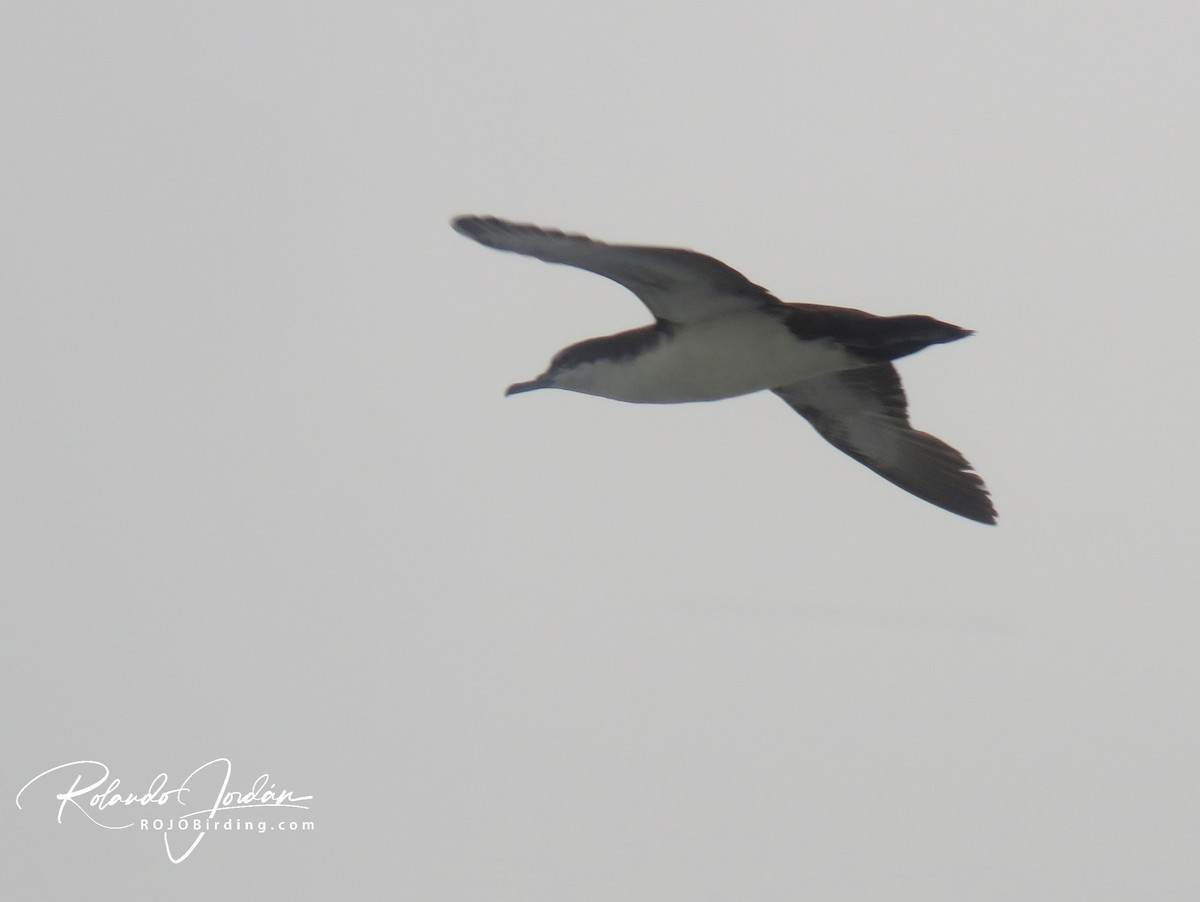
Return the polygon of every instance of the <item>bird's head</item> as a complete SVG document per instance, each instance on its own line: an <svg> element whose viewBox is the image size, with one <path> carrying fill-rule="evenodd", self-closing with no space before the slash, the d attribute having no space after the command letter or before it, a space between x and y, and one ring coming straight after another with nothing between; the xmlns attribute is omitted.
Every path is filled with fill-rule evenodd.
<svg viewBox="0 0 1200 902"><path fill-rule="evenodd" d="M579 366L573 355L578 345L572 345L555 355L545 371L530 381L516 383L508 387L505 393L506 396L547 388L561 388L579 390L576 385Z"/></svg>
<svg viewBox="0 0 1200 902"><path fill-rule="evenodd" d="M550 388L554 386L553 379L548 374L544 374L530 381L515 383L509 386L505 392L505 396L507 396L545 388Z"/></svg>

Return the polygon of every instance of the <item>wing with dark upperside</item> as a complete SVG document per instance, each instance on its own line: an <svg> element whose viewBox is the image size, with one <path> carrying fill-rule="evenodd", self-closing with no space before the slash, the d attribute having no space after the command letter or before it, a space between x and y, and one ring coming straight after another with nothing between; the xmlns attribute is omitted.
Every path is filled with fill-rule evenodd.
<svg viewBox="0 0 1200 902"><path fill-rule="evenodd" d="M732 268L709 256L681 249L607 244L582 236L515 223L491 217L462 216L451 221L454 230L486 246L531 256L547 262L569 265L609 278L634 293L658 320L675 323L693 322L740 311L778 305L779 301Z"/></svg>
<svg viewBox="0 0 1200 902"><path fill-rule="evenodd" d="M994 524L997 516L983 481L958 451L927 433L914 430L909 424L906 398L897 373L891 363L880 363L806 380L774 389L775 393L809 421L829 443L899 487L943 509L981 523Z"/></svg>

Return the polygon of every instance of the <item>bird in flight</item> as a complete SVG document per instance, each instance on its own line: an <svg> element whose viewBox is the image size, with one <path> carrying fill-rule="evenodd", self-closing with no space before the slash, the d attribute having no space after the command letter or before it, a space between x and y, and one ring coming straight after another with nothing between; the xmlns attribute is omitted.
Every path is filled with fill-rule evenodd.
<svg viewBox="0 0 1200 902"><path fill-rule="evenodd" d="M462 216L451 221L454 230L486 246L580 268L617 282L638 297L656 319L652 325L577 343L558 352L541 376L508 387L506 395L546 388L557 388L635 403L674 403L717 400L769 389L805 418L829 443L900 488L943 509L981 523L994 524L997 516L983 481L956 449L909 424L906 396L892 361L934 344L954 341L973 333L925 315L878 316L860 310L804 303L785 303L715 258L684 249L609 244L578 235L488 217Z"/></svg>

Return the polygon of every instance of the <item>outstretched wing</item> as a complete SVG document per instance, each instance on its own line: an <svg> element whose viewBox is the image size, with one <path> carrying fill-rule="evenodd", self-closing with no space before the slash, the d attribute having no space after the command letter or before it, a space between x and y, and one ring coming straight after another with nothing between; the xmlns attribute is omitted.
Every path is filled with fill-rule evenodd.
<svg viewBox="0 0 1200 902"><path fill-rule="evenodd" d="M775 393L809 421L828 442L899 487L943 509L981 523L994 524L997 516L983 481L958 451L927 433L914 430L909 424L906 398L897 373L891 363L879 363L809 379L775 389Z"/></svg>
<svg viewBox="0 0 1200 902"><path fill-rule="evenodd" d="M675 323L694 322L726 314L776 305L781 303L764 289L752 283L737 271L709 256L681 249L607 244L583 236L514 223L491 217L463 216L452 220L452 227L458 232L486 246L527 255L548 262L574 266L613 280L635 294L658 320Z"/></svg>

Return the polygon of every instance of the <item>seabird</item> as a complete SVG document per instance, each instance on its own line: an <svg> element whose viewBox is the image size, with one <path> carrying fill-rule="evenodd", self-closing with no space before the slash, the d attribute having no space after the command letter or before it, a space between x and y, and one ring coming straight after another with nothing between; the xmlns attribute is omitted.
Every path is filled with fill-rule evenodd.
<svg viewBox="0 0 1200 902"><path fill-rule="evenodd" d="M972 332L924 315L879 316L855 309L803 303L785 303L715 258L684 249L609 244L581 236L490 217L462 216L451 221L454 230L484 245L590 271L617 282L640 299L655 318L653 325L575 343L555 355L546 371L532 380L509 386L506 395L546 388L557 388L635 403L674 403L717 400L770 389L813 425L829 443L904 490L950 512L989 525L997 518L983 481L959 452L935 437L910 427L905 394L892 361L934 344L959 340Z"/></svg>

